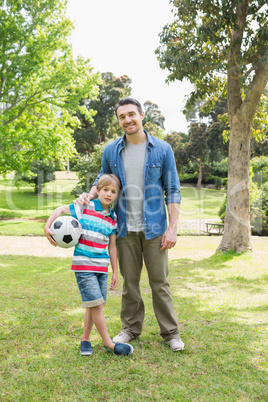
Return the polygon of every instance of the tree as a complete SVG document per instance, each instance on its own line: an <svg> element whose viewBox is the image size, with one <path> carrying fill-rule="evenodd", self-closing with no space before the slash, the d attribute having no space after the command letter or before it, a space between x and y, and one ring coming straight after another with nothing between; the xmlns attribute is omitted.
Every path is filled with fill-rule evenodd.
<svg viewBox="0 0 268 402"><path fill-rule="evenodd" d="M190 140L188 145L186 149L188 156L189 160L195 159L194 160L198 161L199 169L198 179L196 188L200 189L201 188L203 176L203 167L204 161L208 151L207 142L207 128L206 124L202 123L192 123L190 127Z"/></svg>
<svg viewBox="0 0 268 402"><path fill-rule="evenodd" d="M164 124L165 118L161 113L161 112L158 107L158 105L148 100L144 103L143 107L145 114L145 116L143 122L144 126L147 122L150 122L157 126L161 129L164 129Z"/></svg>
<svg viewBox="0 0 268 402"><path fill-rule="evenodd" d="M73 59L71 46L68 42L68 38L71 32L72 24L65 16L67 2L63 0L5 0L0 7L0 150L0 171L4 173L12 170L25 173L31 169L32 160L42 160L46 163L55 157L62 159L74 153L74 143L71 135L74 126L80 123L73 115L81 98L85 96L94 98L98 92L99 74L93 74L89 61L85 61L81 58ZM80 111L85 115L87 119L91 119L93 111L81 106Z"/></svg>
<svg viewBox="0 0 268 402"><path fill-rule="evenodd" d="M268 36L267 13L267 2L263 0L234 0L218 1L174 0L176 14L174 22L165 26L160 36L161 46L156 50L161 68L169 69L168 81L181 80L185 78L195 85L195 90L187 102L194 104L195 100L213 95L223 96L226 90L230 130L230 136L228 166L228 178L227 205L223 238L218 250L225 251L231 249L241 253L251 248L249 180L250 140L251 125L260 100L268 80L268 67L267 48Z"/></svg>
<svg viewBox="0 0 268 402"><path fill-rule="evenodd" d="M96 111L92 122L85 118L83 114L79 113L77 115L81 123L81 128L80 128L74 132L74 137L76 141L76 147L78 151L83 153L88 152L92 152L93 148L96 143L101 143L113 135L113 129L116 124L116 119L114 111L117 104L121 98L129 96L131 92L131 79L126 75L115 77L112 72L101 73L102 82L99 88L99 94L97 99L83 98L80 104Z"/></svg>
<svg viewBox="0 0 268 402"><path fill-rule="evenodd" d="M189 156L187 152L188 144L187 139L189 142L189 136L182 133L172 132L165 137L165 139L171 146L174 153L175 160L178 173L180 175L185 167L188 166L189 160Z"/></svg>
<svg viewBox="0 0 268 402"><path fill-rule="evenodd" d="M30 168L31 172L25 175L19 173L15 173L14 180L14 184L19 188L22 183L26 182L34 185L35 194L41 194L42 190L45 183L55 180L55 174L54 176L55 168L52 162L46 163L40 160L36 160L32 162L32 163Z"/></svg>

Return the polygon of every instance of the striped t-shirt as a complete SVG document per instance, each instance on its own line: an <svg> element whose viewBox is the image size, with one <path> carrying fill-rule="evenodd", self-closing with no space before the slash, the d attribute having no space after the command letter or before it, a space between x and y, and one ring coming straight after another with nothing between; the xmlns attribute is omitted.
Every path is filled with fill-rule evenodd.
<svg viewBox="0 0 268 402"><path fill-rule="evenodd" d="M71 270L78 272L108 273L108 267L110 260L107 250L110 235L116 234L117 230L117 218L115 212L110 209L108 215L106 215L100 202L98 199L90 201L90 202L87 206L76 204L69 205L71 214L74 218L78 219L82 227L82 234L77 245L75 246Z"/></svg>

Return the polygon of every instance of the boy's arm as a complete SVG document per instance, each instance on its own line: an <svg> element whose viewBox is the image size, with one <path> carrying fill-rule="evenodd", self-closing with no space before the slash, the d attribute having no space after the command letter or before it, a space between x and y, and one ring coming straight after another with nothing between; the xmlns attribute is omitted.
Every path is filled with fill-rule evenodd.
<svg viewBox="0 0 268 402"><path fill-rule="evenodd" d="M117 253L116 240L116 236L115 234L109 236L108 253L109 251L110 260L113 273L112 278L112 280L110 288L112 290L117 286L119 281L118 282L117 263Z"/></svg>
<svg viewBox="0 0 268 402"><path fill-rule="evenodd" d="M57 244L52 237L53 233L50 229L50 227L54 220L63 214L67 214L71 212L70 211L69 205L65 205L55 209L48 219L44 228L44 232L45 232L47 238L52 245L56 247L57 245Z"/></svg>

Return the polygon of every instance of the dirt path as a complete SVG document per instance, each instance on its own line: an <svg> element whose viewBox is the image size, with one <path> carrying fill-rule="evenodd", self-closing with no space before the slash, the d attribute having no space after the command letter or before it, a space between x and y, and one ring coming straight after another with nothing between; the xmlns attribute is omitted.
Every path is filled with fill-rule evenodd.
<svg viewBox="0 0 268 402"><path fill-rule="evenodd" d="M12 236L0 236L0 255L9 255L7 254L16 255L29 255L41 257L71 257L73 254L73 248L67 249L52 246L45 237Z"/></svg>
<svg viewBox="0 0 268 402"><path fill-rule="evenodd" d="M66 249L57 247L53 247L48 241L45 236L0 236L0 255L30 255L40 257L72 257L74 248ZM203 221L191 220L193 221L181 221L179 225L179 229L189 230L187 231L196 233L201 231L205 229Z"/></svg>

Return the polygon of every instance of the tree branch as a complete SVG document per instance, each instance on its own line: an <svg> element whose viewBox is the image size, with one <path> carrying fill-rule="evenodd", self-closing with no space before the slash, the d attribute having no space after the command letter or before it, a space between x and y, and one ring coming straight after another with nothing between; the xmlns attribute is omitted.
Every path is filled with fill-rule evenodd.
<svg viewBox="0 0 268 402"><path fill-rule="evenodd" d="M256 73L248 90L242 106L242 110L243 114L247 115L251 119L253 119L255 113L259 102L260 98L264 91L268 80L268 62L263 62L265 63L259 64L256 68Z"/></svg>

